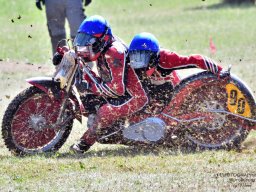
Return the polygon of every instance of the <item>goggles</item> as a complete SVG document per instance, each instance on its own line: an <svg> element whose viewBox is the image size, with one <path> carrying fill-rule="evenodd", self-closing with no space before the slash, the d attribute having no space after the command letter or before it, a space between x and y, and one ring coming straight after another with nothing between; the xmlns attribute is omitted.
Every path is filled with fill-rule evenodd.
<svg viewBox="0 0 256 192"><path fill-rule="evenodd" d="M74 45L75 49L78 54L79 55L84 57L85 58L91 58L95 56L92 45L96 42L97 39L94 36L86 34L87 33L78 33L74 41Z"/></svg>
<svg viewBox="0 0 256 192"><path fill-rule="evenodd" d="M86 46L94 44L96 41L96 37L95 37L91 35L89 35L85 33L78 33L75 38L74 42L74 46Z"/></svg>
<svg viewBox="0 0 256 192"><path fill-rule="evenodd" d="M152 53L151 51L147 51L141 50L143 51L130 51L129 55L130 57L130 66L135 69L144 68L148 67L150 59Z"/></svg>

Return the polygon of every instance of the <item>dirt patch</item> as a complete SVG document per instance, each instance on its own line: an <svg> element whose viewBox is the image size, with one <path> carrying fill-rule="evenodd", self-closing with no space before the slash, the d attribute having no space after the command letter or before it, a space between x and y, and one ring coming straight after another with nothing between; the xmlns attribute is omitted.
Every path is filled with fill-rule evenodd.
<svg viewBox="0 0 256 192"><path fill-rule="evenodd" d="M20 73L28 73L29 71L36 72L48 73L52 71L54 71L54 66L48 66L44 64L44 65L29 63L22 62L6 61L0 61L0 74L3 73L19 72Z"/></svg>

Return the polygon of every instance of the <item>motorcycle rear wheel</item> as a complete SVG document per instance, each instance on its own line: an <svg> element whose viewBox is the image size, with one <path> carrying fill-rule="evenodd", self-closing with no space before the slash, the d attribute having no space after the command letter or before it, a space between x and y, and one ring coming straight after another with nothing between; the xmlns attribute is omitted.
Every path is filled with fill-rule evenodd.
<svg viewBox="0 0 256 192"><path fill-rule="evenodd" d="M36 154L38 153L55 152L64 144L70 133L73 125L73 118L69 121L63 126L57 129L50 127L52 125L56 122L60 108L60 102L56 100L51 99L46 93L33 86L26 89L16 96L9 105L5 112L2 123L2 136L4 140L6 146L13 154L17 155Z"/></svg>
<svg viewBox="0 0 256 192"><path fill-rule="evenodd" d="M238 118L231 115L213 113L210 115L215 116L216 121L213 121L211 124L198 122L199 123L194 123L190 126L186 127L186 132L183 139L182 146L190 150L211 150L226 149L224 150L238 149L241 147L241 143L247 138L249 131L245 128L243 120ZM203 79L209 78L208 79L212 76L212 80L207 83L193 90L190 94L184 101L180 109L181 114L187 114L199 111L206 112L205 108L213 108L217 110L220 109L228 111L227 106L227 95L226 91L225 86L219 84L215 77L210 74L206 74L194 80Z"/></svg>

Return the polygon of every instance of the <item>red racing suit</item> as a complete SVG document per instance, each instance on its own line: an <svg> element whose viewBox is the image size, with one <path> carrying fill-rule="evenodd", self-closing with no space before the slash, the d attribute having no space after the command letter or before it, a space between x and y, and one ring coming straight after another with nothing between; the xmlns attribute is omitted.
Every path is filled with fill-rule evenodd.
<svg viewBox="0 0 256 192"><path fill-rule="evenodd" d="M93 144L96 139L95 130L109 126L110 126L117 120L122 117L125 117L138 111L144 107L147 104L148 100L145 90L144 90L140 81L134 70L130 67L126 65L127 49L122 43L118 41L114 41L105 53L99 56L97 60L97 66L101 82L97 85L93 83L91 89L94 94L108 98L117 98L126 94L126 90L130 96L129 100L124 103L120 105L112 105L108 103L100 107L96 114L96 118L93 124L84 134L81 139L83 139L89 144Z"/></svg>
<svg viewBox="0 0 256 192"><path fill-rule="evenodd" d="M189 56L183 56L176 54L178 53L167 51L169 50L161 49L160 54L159 67L166 69L184 68L195 67L203 69L211 72L215 74L219 74L222 69L222 67L218 65L218 64L209 58L198 54L196 54Z"/></svg>

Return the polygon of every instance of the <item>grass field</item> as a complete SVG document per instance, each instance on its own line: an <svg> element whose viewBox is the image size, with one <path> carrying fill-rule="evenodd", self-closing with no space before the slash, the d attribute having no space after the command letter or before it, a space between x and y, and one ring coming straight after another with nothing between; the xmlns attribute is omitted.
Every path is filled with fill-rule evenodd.
<svg viewBox="0 0 256 192"><path fill-rule="evenodd" d="M241 152L227 151L210 151L194 153L182 153L178 151L170 150L144 151L117 145L96 145L86 154L80 156L69 154L69 146L79 138L83 131L85 125L81 125L76 122L73 130L68 140L57 154L50 155L30 156L22 158L15 157L9 153L0 138L0 191L256 191L256 133L252 132L244 144L244 148ZM232 71L245 81L253 91L255 97L256 85L255 75L256 71L256 27L255 23L256 17L256 7L245 4L238 6L230 6L221 4L219 0L204 1L196 0L121 0L102 0L93 2L86 10L87 15L99 14L105 17L109 22L114 33L123 39L128 44L133 36L138 32L147 31L155 34L159 41L161 46L185 55L193 53L199 53L211 57L225 67L232 63ZM33 1L16 0L12 1L0 0L0 107L0 120L8 104L16 94L28 86L24 80L32 76L39 76L52 75L54 68L51 64L51 51L44 11L37 10ZM216 55L211 55L209 49L209 41L211 37L217 48Z"/></svg>

